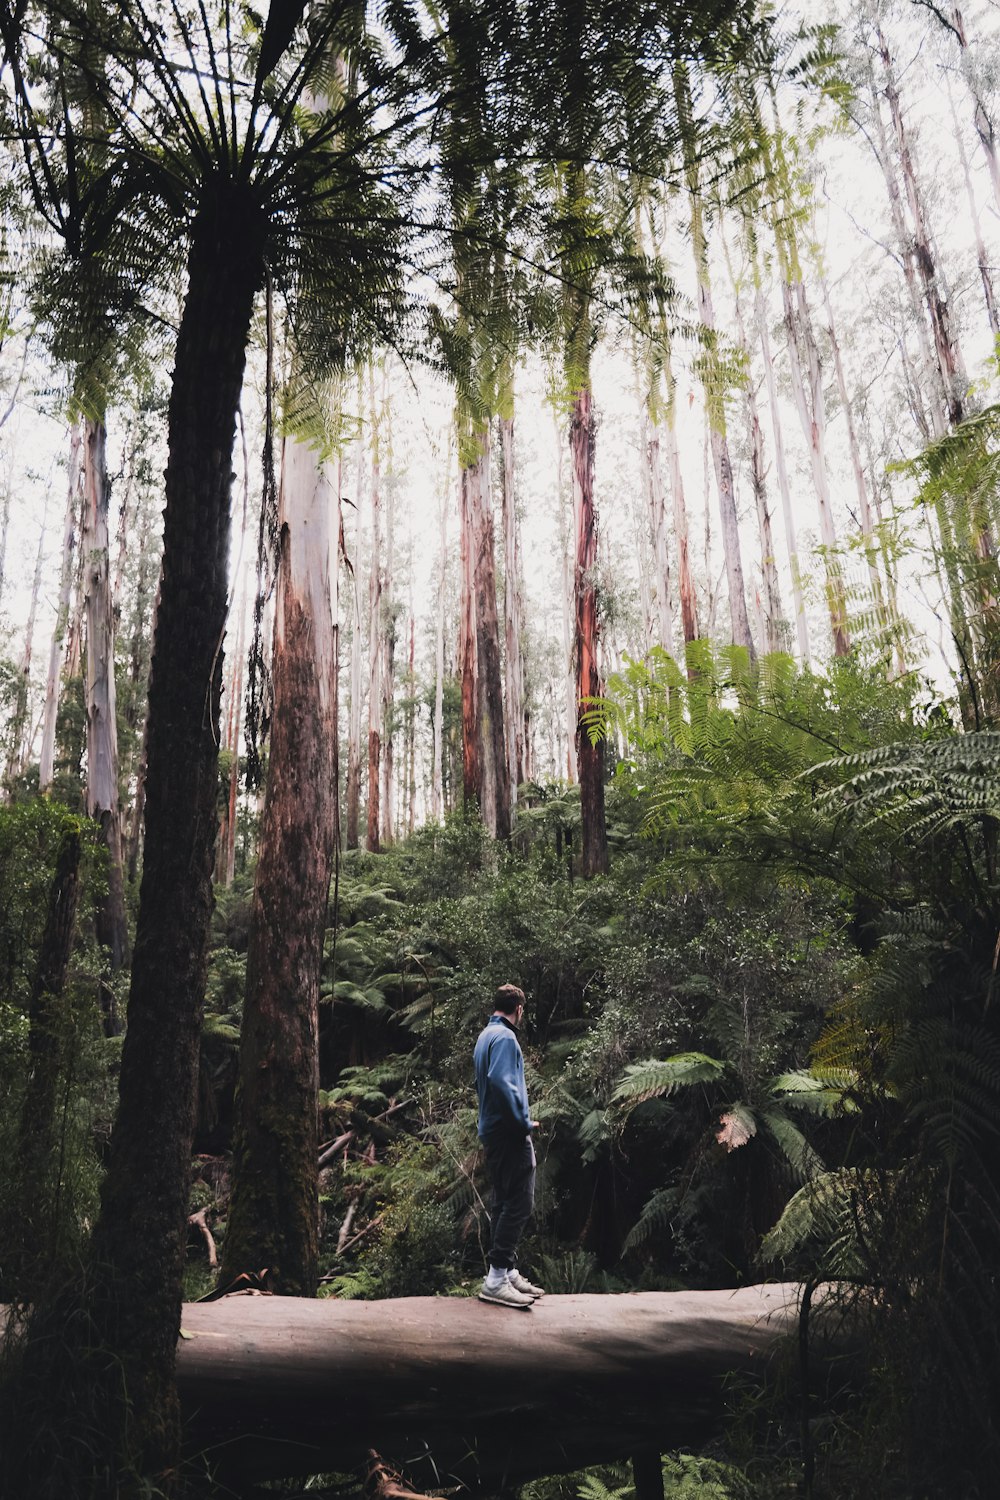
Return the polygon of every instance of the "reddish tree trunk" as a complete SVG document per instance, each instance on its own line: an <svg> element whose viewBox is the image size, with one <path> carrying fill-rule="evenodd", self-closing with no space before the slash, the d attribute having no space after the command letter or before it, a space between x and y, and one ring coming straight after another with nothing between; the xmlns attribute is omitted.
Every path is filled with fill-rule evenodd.
<svg viewBox="0 0 1000 1500"><path fill-rule="evenodd" d="M581 798L581 873L586 877L607 872L609 866L604 797L604 740L593 741L583 722L586 700L601 697L601 680L598 657L598 619L597 586L594 574L597 557L597 521L593 495L594 425L591 390L585 386L575 393L570 418L570 447L573 475L574 518L576 543L574 581L576 690L577 702L576 748Z"/></svg>
<svg viewBox="0 0 1000 1500"><path fill-rule="evenodd" d="M268 1288L284 1295L314 1295L318 1276L318 1000L335 827L335 656L330 575L332 489L325 472L303 442L285 440L280 497L281 553L278 573L272 674L274 701L267 785L251 916L234 1149L234 1180L221 1274L222 1285L266 1267Z"/></svg>
<svg viewBox="0 0 1000 1500"><path fill-rule="evenodd" d="M467 811L479 806L481 794L481 774L478 723L478 655L475 563L477 540L475 526L476 511L475 480L473 472L463 463L460 472L460 526L462 570L459 627L459 667L461 678L463 793L464 804Z"/></svg>

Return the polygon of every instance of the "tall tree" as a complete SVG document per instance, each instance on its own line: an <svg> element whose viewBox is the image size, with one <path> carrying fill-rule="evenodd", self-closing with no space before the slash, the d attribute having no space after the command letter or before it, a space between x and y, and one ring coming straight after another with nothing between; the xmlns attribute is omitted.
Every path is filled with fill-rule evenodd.
<svg viewBox="0 0 1000 1500"><path fill-rule="evenodd" d="M726 392L722 364L718 357L719 338L716 327L709 260L700 153L689 72L682 63L674 69L675 104L683 133L684 172L688 190L691 238L697 281L698 312L707 347L701 361L705 402L718 497L729 595L732 641L755 656L755 648L749 624L732 464L730 455L725 408Z"/></svg>

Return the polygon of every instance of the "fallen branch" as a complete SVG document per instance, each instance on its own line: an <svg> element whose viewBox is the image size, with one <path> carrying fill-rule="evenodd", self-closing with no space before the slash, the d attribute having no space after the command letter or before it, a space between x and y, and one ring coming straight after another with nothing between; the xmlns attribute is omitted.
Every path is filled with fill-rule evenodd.
<svg viewBox="0 0 1000 1500"><path fill-rule="evenodd" d="M411 1489L401 1482L402 1478L400 1473L386 1464L376 1450L369 1450L369 1464L366 1479L365 1491L371 1500L433 1500L430 1496L421 1494Z"/></svg>
<svg viewBox="0 0 1000 1500"><path fill-rule="evenodd" d="M322 1149L318 1159L318 1168L322 1169L343 1149L354 1139L356 1133L353 1129L344 1133Z"/></svg>

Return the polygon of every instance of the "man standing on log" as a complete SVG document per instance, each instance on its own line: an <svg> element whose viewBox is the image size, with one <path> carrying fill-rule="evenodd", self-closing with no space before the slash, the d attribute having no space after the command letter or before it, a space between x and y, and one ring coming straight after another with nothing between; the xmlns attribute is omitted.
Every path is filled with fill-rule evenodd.
<svg viewBox="0 0 1000 1500"><path fill-rule="evenodd" d="M530 1116L518 1030L526 1004L523 991L511 984L500 986L495 995L493 1013L477 1040L473 1056L479 1108L478 1133L485 1150L492 1187L490 1268L478 1296L482 1301L513 1308L529 1309L544 1290L532 1284L516 1269L516 1245L534 1207L535 1155L531 1133L538 1125Z"/></svg>

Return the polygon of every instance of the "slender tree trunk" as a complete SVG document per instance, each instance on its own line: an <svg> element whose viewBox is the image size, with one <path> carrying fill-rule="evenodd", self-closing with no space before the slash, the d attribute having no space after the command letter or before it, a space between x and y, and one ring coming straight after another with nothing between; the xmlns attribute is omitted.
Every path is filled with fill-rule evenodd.
<svg viewBox="0 0 1000 1500"><path fill-rule="evenodd" d="M46 493L32 584L25 634L24 646L18 672L14 706L9 729L10 741L7 771L8 783L25 772L30 752L29 718L30 714L30 675L33 658L33 640L41 583L45 544L47 531L48 493Z"/></svg>
<svg viewBox="0 0 1000 1500"><path fill-rule="evenodd" d="M396 790L395 777L395 745L397 740L395 721L395 685L396 607L394 599L395 539L395 482L390 474L385 486L385 557L381 603L379 614L379 646L381 657L382 788L380 810L381 823L380 840L381 847L389 847L394 843Z"/></svg>
<svg viewBox="0 0 1000 1500"><path fill-rule="evenodd" d="M719 503L723 545L730 602L732 643L745 647L752 660L756 655L748 618L738 520L726 424L724 397L719 371L706 367L703 385ZM699 163L695 145L689 139L685 145L685 167L689 196L691 234L698 288L698 315L711 346L715 345L716 331ZM690 93L686 75L680 67L675 73L675 90L680 118L690 126L692 116Z"/></svg>
<svg viewBox="0 0 1000 1500"><path fill-rule="evenodd" d="M110 493L106 461L106 430L103 422L84 420L84 520L81 545L85 560L87 760L87 812L98 825L108 854L107 891L96 911L97 940L107 951L110 983L101 983L102 1008L107 1035L117 1034L121 1028L114 993L114 976L128 963L128 931L124 897L118 751L113 610L111 597L108 520Z"/></svg>
<svg viewBox="0 0 1000 1500"><path fill-rule="evenodd" d="M923 300L917 282L917 272L913 240L907 228L900 188L882 115L874 69L872 64L868 72L875 137L873 148L884 177L892 222L904 276L913 327L916 333L919 351L919 378L909 377L916 398L915 405L922 410L926 387L930 409L929 430L934 437L943 436L946 430L945 413L947 398L939 368L932 352ZM905 333L901 341L904 367L907 363Z"/></svg>
<svg viewBox="0 0 1000 1500"><path fill-rule="evenodd" d="M647 414L647 428L645 444L645 455L651 527L656 571L656 588L658 635L658 642L669 655L674 653L674 629L671 596L670 562L667 541L666 509L662 471L659 433L651 417Z"/></svg>
<svg viewBox="0 0 1000 1500"><path fill-rule="evenodd" d="M217 758L223 634L227 604L231 454L254 295L263 278L263 226L254 199L241 188L213 184L206 191L192 231L187 294L178 336L169 409L163 568L150 689L147 733L146 844L117 1115L112 1133L98 1219L92 1240L94 1348L108 1353L89 1364L95 1383L87 1410L99 1399L105 1411L101 1431L112 1452L132 1451L139 1471L170 1489L177 1462L180 1423L173 1372L179 1327L200 1032L203 1006L217 801Z"/></svg>
<svg viewBox="0 0 1000 1500"><path fill-rule="evenodd" d="M525 781L524 719L524 673L521 617L523 608L520 527L516 503L514 449L514 419L513 415L500 418L502 466L502 511L505 569L504 575L505 667L506 704L504 721L507 747L508 778L512 808L516 804L518 787Z"/></svg>
<svg viewBox="0 0 1000 1500"><path fill-rule="evenodd" d="M500 641L495 570L495 540L490 472L490 433L486 428L480 435L480 454L475 466L470 469L470 498L474 496L474 523L477 667L477 700L481 772L480 779L484 822L497 839L509 840L511 833L511 809L510 782L505 734Z"/></svg>
<svg viewBox="0 0 1000 1500"><path fill-rule="evenodd" d="M475 473L460 457L460 524L462 572L459 623L459 665L461 681L463 774L463 801L467 812L481 804L481 769L478 702L479 695L476 591L476 512L477 498Z"/></svg>
<svg viewBox="0 0 1000 1500"><path fill-rule="evenodd" d="M566 721L566 743L565 774L569 784L578 782L578 766L575 733L577 718L577 689L572 620L574 603L574 588L570 550L571 540L569 535L562 534L560 538L563 659L565 665ZM558 490L561 518L564 512L563 493L563 444L560 440L558 463ZM557 754L556 765L562 766L562 756ZM571 490L570 513L572 518L573 499Z"/></svg>
<svg viewBox="0 0 1000 1500"><path fill-rule="evenodd" d="M746 415L752 489L754 495L761 549L761 578L764 596L760 600L760 612L763 628L762 635L767 653L781 650L783 615L771 518L767 493L767 467L764 452L763 432L758 406L751 352L741 304L740 290L724 231L721 237L734 300L738 346L742 354L746 371Z"/></svg>
<svg viewBox="0 0 1000 1500"><path fill-rule="evenodd" d="M6 557L11 505L11 484L9 479L4 482L0 497L0 602L3 598L6 576Z"/></svg>
<svg viewBox="0 0 1000 1500"><path fill-rule="evenodd" d="M597 520L593 497L594 415L589 383L575 392L571 409L569 442L572 467L574 526L576 540L574 577L576 692L577 705L576 746L581 798L581 872L585 878L607 872L609 865L604 802L604 740L593 741L582 719L590 699L601 697L601 681L598 658L598 613L595 568L597 557Z"/></svg>
<svg viewBox="0 0 1000 1500"><path fill-rule="evenodd" d="M946 77L946 88L953 125L956 145L960 160L977 251L977 262L991 331L995 342L1000 338L1000 323L989 254L984 241L968 157L962 135L950 82Z"/></svg>
<svg viewBox="0 0 1000 1500"><path fill-rule="evenodd" d="M881 578L877 563L877 551L874 535L874 524L866 476L841 354L826 277L820 274L820 282L839 394L847 428L848 442L859 508L859 516L873 599L880 624L884 630L888 624Z"/></svg>
<svg viewBox="0 0 1000 1500"><path fill-rule="evenodd" d="M1000 213L1000 163L997 151L994 127L984 103L982 87L974 67L963 17L959 5L953 5L951 13L951 26L960 47L961 69L974 104L974 124L988 164L996 208Z"/></svg>
<svg viewBox="0 0 1000 1500"><path fill-rule="evenodd" d="M884 72L885 95L889 106L913 230L912 240L915 263L922 285L933 337L933 345L946 401L948 421L953 428L958 426L965 418L968 379L959 347L951 332L949 306L918 181L887 40L880 26L875 29Z"/></svg>
<svg viewBox="0 0 1000 1500"><path fill-rule="evenodd" d="M666 367L667 400L665 410L665 430L667 445L667 456L673 505L674 527L677 550L681 621L685 647L697 639L699 634L696 593L690 561L688 520L682 470L676 432L676 384L668 351Z"/></svg>
<svg viewBox="0 0 1000 1500"><path fill-rule="evenodd" d="M81 452L83 438L80 422L73 422L70 431L70 450L69 475L56 620L51 641L43 716L39 771L39 791L44 794L51 788L54 776L55 745L63 646L68 623L74 559L77 537L78 511L80 506Z"/></svg>
<svg viewBox="0 0 1000 1500"><path fill-rule="evenodd" d="M382 587L381 486L379 436L374 397L374 377L372 373L370 380L373 440L371 480L371 560L369 580L369 695L367 849L372 853L380 853L380 769L383 731L381 674L382 662L381 639Z"/></svg>
<svg viewBox="0 0 1000 1500"><path fill-rule="evenodd" d="M440 575L438 588L435 663L435 686L433 728L432 800L430 813L435 821L442 821L445 809L443 775L443 694L445 671L444 653L447 558L447 530L450 489L450 452L440 512Z"/></svg>
<svg viewBox="0 0 1000 1500"><path fill-rule="evenodd" d="M139 856L143 842L145 795L148 761L149 710L148 705L144 718L140 754L136 777L136 790L132 813L132 820L129 837L128 864L128 876L130 885L134 885L137 876ZM155 640L162 585L162 569L154 598L151 625L151 634Z"/></svg>
<svg viewBox="0 0 1000 1500"><path fill-rule="evenodd" d="M352 628L350 666L351 691L348 736L348 763L346 783L346 848L351 851L359 846L359 826L362 702L362 616L361 603L362 497L364 485L363 449L359 439L357 447L354 565L351 570L352 584Z"/></svg>
<svg viewBox="0 0 1000 1500"><path fill-rule="evenodd" d="M229 780L225 815L222 821L216 865L216 881L225 888L231 887L235 874L236 837L238 816L238 797L240 774L240 739L242 728L242 706L247 594L247 575L245 571L241 585L235 654L232 669L226 743L230 756Z"/></svg>
<svg viewBox="0 0 1000 1500"><path fill-rule="evenodd" d="M836 529L833 516L826 451L826 421L822 371L804 285L793 267L781 283L792 387L796 406L808 448L813 481L819 512L821 537L825 553L826 595L835 655L844 657L850 650L846 601L840 570Z"/></svg>
<svg viewBox="0 0 1000 1500"><path fill-rule="evenodd" d="M318 999L335 829L335 647L331 594L331 518L336 502L326 469L301 440L285 439L279 507L280 537L272 674L274 701L267 786L251 917L234 1150L233 1188L220 1281L230 1286L240 1274L266 1268L268 1289L286 1295L314 1296L318 1274Z"/></svg>
<svg viewBox="0 0 1000 1500"><path fill-rule="evenodd" d="M417 781L416 776L416 686L415 663L415 621L413 609L412 572L411 578L408 632L407 695L407 835L412 837L416 826Z"/></svg>

